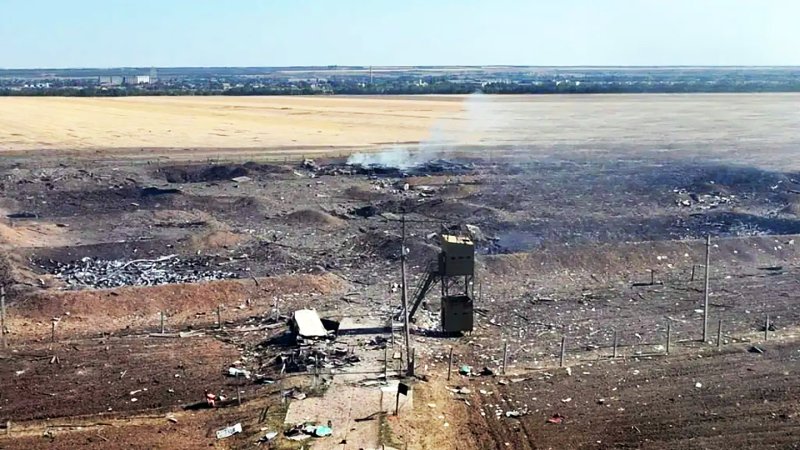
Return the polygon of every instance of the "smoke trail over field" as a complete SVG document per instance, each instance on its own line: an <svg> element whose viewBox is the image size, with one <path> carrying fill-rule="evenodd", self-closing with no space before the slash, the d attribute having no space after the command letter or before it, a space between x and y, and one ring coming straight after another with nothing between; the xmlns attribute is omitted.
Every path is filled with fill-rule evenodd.
<svg viewBox="0 0 800 450"><path fill-rule="evenodd" d="M418 166L430 161L451 156L459 144L472 143L480 143L485 137L486 133L494 131L503 126L506 116L490 96L477 92L466 97L464 101L464 107L459 117L437 120L430 128L429 137L416 145L396 145L380 152L352 154L348 159L346 163L367 166L379 166L406 169Z"/></svg>

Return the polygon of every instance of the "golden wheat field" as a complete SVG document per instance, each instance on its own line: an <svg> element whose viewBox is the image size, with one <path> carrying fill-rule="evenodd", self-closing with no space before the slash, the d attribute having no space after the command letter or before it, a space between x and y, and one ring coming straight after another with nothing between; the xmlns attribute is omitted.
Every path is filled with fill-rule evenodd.
<svg viewBox="0 0 800 450"><path fill-rule="evenodd" d="M352 148L377 148L415 142L484 145L543 151L563 147L589 152L594 148L634 147L659 151L699 150L715 153L739 153L756 155L762 152L800 148L800 94L658 95L489 96L303 97L140 97L118 98L37 98L9 97L0 99L0 151L110 149L258 149L278 152L302 149L345 151Z"/></svg>

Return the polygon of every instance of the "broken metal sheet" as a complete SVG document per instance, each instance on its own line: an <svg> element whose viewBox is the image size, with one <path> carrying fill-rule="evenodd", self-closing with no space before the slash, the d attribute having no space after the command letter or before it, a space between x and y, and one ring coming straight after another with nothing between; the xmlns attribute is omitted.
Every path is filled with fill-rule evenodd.
<svg viewBox="0 0 800 450"><path fill-rule="evenodd" d="M222 429L216 432L216 439L223 439L242 432L242 426L240 422L236 424Z"/></svg>
<svg viewBox="0 0 800 450"><path fill-rule="evenodd" d="M332 434L332 430L331 428L326 426L320 425L321 426L317 426L314 432L315 436L320 437L330 436Z"/></svg>

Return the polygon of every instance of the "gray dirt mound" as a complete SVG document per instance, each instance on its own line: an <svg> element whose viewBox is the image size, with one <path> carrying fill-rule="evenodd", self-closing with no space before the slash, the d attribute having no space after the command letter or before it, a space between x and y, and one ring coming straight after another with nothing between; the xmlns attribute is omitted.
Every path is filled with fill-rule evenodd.
<svg viewBox="0 0 800 450"><path fill-rule="evenodd" d="M341 227L346 223L341 219L322 211L310 209L304 209L302 210L295 211L283 217L284 222L291 225L295 225L318 228L337 228Z"/></svg>
<svg viewBox="0 0 800 450"><path fill-rule="evenodd" d="M419 205L414 211L429 216L452 220L452 218L469 219L481 218L486 219L496 219L500 216L497 211L491 208L486 207L459 200L445 200L437 199Z"/></svg>
<svg viewBox="0 0 800 450"><path fill-rule="evenodd" d="M365 201L376 201L383 200L387 197L386 194L372 189L368 189L363 187L350 187L344 191L345 196L349 198L354 200Z"/></svg>
<svg viewBox="0 0 800 450"><path fill-rule="evenodd" d="M278 166L250 162L243 164L224 164L202 165L178 165L159 168L158 172L165 180L171 183L192 183L226 181L238 177L262 173L276 173L283 172L286 170Z"/></svg>
<svg viewBox="0 0 800 450"><path fill-rule="evenodd" d="M5 287L6 292L12 298L18 293L34 289L40 285L40 278L29 269L23 256L18 252L13 252L0 247L0 285Z"/></svg>
<svg viewBox="0 0 800 450"><path fill-rule="evenodd" d="M400 261L400 251L402 238L398 235L378 232L370 232L363 235L360 239L360 247L363 251L371 256L377 257L385 260L396 261ZM435 259L439 251L438 247L418 238L408 238L406 242L406 246L409 250L408 259L410 265L423 265Z"/></svg>

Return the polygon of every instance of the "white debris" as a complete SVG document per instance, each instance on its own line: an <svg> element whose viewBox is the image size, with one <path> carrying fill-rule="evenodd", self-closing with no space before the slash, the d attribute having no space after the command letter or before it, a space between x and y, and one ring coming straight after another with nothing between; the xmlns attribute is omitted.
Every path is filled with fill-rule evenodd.
<svg viewBox="0 0 800 450"><path fill-rule="evenodd" d="M250 372L246 370L233 367L228 368L228 375L233 377L237 377L242 376L247 379L250 379L251 374L250 373Z"/></svg>
<svg viewBox="0 0 800 450"><path fill-rule="evenodd" d="M327 332L322 323L316 311L308 309L298 310L293 313L292 324L293 331L299 336L306 337L323 337L327 336Z"/></svg>
<svg viewBox="0 0 800 450"><path fill-rule="evenodd" d="M216 439L223 439L242 432L242 426L240 422L236 424L222 429L216 432Z"/></svg>

